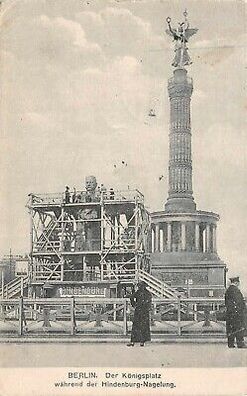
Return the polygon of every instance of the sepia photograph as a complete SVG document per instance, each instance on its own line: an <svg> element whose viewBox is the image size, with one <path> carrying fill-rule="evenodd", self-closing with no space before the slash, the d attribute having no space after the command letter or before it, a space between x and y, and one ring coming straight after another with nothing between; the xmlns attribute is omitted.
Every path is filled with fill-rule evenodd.
<svg viewBox="0 0 247 396"><path fill-rule="evenodd" d="M1 0L0 5L0 127L1 212L0 255L0 396L93 395L139 395L247 396L246 376L247 356L247 263L246 234L247 224L246 145L246 1L236 0Z"/></svg>

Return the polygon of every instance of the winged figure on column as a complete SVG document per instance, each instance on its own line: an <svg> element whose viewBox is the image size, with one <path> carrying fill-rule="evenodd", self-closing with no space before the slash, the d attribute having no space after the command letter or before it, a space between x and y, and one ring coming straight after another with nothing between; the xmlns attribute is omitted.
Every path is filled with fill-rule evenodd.
<svg viewBox="0 0 247 396"><path fill-rule="evenodd" d="M189 23L187 17L187 12L185 9L184 16L185 18L183 22L178 23L178 27L176 29L171 27L171 18L168 16L166 20L168 25L168 29L166 29L166 33L171 36L172 36L175 42L175 57L173 61L172 66L177 67L183 67L191 64L192 62L190 57L188 51L187 43L190 37L195 34L199 30L196 28L190 28Z"/></svg>

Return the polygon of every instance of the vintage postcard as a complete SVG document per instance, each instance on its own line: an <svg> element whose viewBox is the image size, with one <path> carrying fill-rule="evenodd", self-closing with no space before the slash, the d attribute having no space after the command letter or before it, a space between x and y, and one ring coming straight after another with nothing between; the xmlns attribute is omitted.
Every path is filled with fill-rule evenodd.
<svg viewBox="0 0 247 396"><path fill-rule="evenodd" d="M116 395L246 396L247 334L246 187L246 2L238 0L1 0L0 5L0 81L1 159L0 308L0 396Z"/></svg>

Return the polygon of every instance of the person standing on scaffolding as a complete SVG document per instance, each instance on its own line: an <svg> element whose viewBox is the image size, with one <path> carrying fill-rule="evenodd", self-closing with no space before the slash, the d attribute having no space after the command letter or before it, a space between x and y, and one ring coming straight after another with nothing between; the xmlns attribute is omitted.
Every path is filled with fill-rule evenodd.
<svg viewBox="0 0 247 396"><path fill-rule="evenodd" d="M76 189L74 186L73 190L72 199L72 203L76 203L77 199L77 196Z"/></svg>
<svg viewBox="0 0 247 396"><path fill-rule="evenodd" d="M71 203L70 202L70 188L67 186L66 185L65 191L64 195L65 193L65 204Z"/></svg>
<svg viewBox="0 0 247 396"><path fill-rule="evenodd" d="M130 297L131 305L135 308L132 327L130 344L129 342L126 346L134 346L135 342L139 342L142 347L144 346L146 341L151 341L150 328L150 313L152 300L152 296L150 292L146 288L146 283L142 281L138 283L138 287L137 291L133 293Z"/></svg>

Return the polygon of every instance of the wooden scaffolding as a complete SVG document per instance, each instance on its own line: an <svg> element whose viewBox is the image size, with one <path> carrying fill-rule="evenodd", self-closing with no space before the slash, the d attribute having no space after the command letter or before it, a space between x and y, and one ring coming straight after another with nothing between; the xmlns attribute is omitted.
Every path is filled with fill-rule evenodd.
<svg viewBox="0 0 247 396"><path fill-rule="evenodd" d="M86 191L77 192L77 196L71 197L63 193L55 194L30 194L28 204L31 222L31 256L30 283L33 289L37 286L47 285L78 284L84 284L88 282L98 284L107 282L118 284L130 284L138 279L139 270L149 271L149 262L148 245L150 238L150 220L149 215L144 205L144 196L138 190L112 191L99 191L88 203Z"/></svg>

